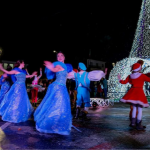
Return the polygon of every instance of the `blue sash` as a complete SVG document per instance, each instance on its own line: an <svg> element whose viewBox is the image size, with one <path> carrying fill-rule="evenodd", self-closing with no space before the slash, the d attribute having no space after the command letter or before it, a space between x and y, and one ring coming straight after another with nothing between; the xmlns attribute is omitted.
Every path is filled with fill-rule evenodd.
<svg viewBox="0 0 150 150"><path fill-rule="evenodd" d="M73 69L72 65L70 64L65 64L61 62L57 61L53 63L53 64L55 68L58 64L59 65L65 69L68 73L72 71ZM45 73L48 80L50 80L56 77L56 73L54 72L53 72L46 67L45 68L44 74Z"/></svg>
<svg viewBox="0 0 150 150"><path fill-rule="evenodd" d="M19 67L15 67L15 68L11 70L17 70L15 71L21 72L25 74L27 74L26 70L18 68ZM11 79L13 83L16 81L16 78L14 73L12 76L11 74Z"/></svg>

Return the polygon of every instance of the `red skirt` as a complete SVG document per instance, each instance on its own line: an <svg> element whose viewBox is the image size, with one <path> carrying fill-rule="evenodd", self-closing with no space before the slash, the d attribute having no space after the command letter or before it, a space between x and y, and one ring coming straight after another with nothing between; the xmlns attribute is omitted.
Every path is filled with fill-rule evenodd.
<svg viewBox="0 0 150 150"><path fill-rule="evenodd" d="M138 104L144 107L149 107L149 105L146 97L143 90L143 87L132 87L125 95L122 99L120 99L121 102L133 104Z"/></svg>

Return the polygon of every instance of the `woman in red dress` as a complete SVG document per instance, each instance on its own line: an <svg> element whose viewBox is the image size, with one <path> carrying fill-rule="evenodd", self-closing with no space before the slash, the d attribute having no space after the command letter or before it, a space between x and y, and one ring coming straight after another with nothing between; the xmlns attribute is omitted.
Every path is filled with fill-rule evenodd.
<svg viewBox="0 0 150 150"><path fill-rule="evenodd" d="M42 88L40 87L42 86L38 85L38 82L42 75L42 68L40 68L40 74L38 77L36 72L36 75L35 73L34 80L32 82L31 97L33 106L36 107L38 96L38 92L39 88Z"/></svg>
<svg viewBox="0 0 150 150"><path fill-rule="evenodd" d="M145 128L141 125L142 117L142 108L145 107L149 107L149 105L146 97L143 90L143 86L145 81L150 82L150 78L145 75L141 73L140 72L142 68L140 64L138 63L134 63L132 67L132 74L129 75L125 80L121 80L121 78L119 74L118 75L119 82L122 84L130 83L132 85L130 89L120 101L126 103L132 104L133 108L132 115L131 123L130 126L132 127L136 127L137 130L142 130ZM137 119L136 116L136 111L138 110Z"/></svg>

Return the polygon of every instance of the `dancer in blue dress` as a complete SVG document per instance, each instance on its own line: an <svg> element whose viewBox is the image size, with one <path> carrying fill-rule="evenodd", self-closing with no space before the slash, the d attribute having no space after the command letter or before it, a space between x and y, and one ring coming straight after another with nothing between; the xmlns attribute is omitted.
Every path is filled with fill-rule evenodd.
<svg viewBox="0 0 150 150"><path fill-rule="evenodd" d="M10 76L5 73L1 76L0 81L1 88L0 93L0 105L5 95L9 90L11 86L10 77Z"/></svg>
<svg viewBox="0 0 150 150"><path fill-rule="evenodd" d="M58 61L53 63L46 61L44 61L44 65L46 66L46 70L45 71L48 79L50 79L56 76L56 80L51 84L49 86L46 94L40 105L39 105L34 114L34 118L36 123L36 129L41 132L50 133L54 133L64 135L69 135L71 130L72 122L70 99L66 86L67 73L73 69L71 65L69 64L64 64L65 57L63 53L59 52L57 55L57 59Z"/></svg>
<svg viewBox="0 0 150 150"><path fill-rule="evenodd" d="M25 84L25 79L34 76L36 72L35 72L31 75L26 75L25 71L21 68L24 68L24 62L22 61L17 61L16 65L17 63L18 65L13 70L9 71L5 70L2 66L2 64L0 64L0 70L8 74L15 74L16 80L13 85L12 85L10 89L4 97L4 98L1 103L0 108L0 115L2 116L2 120L5 121L16 123L23 122L27 121L30 117L34 109L33 108L30 103L27 92Z"/></svg>

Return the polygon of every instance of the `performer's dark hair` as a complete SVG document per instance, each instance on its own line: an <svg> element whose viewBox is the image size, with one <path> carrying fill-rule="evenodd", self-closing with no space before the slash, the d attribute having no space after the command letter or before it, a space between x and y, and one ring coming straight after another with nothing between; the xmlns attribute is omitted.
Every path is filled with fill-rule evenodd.
<svg viewBox="0 0 150 150"><path fill-rule="evenodd" d="M14 64L14 68L17 67L19 67L21 63L25 62L23 60L19 60Z"/></svg>
<svg viewBox="0 0 150 150"><path fill-rule="evenodd" d="M65 58L65 54L61 51L57 52L57 54L58 56L58 53L62 53L64 56Z"/></svg>
<svg viewBox="0 0 150 150"><path fill-rule="evenodd" d="M144 63L144 61L142 60L138 60L137 63L138 63L142 66Z"/></svg>
<svg viewBox="0 0 150 150"><path fill-rule="evenodd" d="M12 67L6 67L8 68L5 70L10 71L12 70Z"/></svg>

